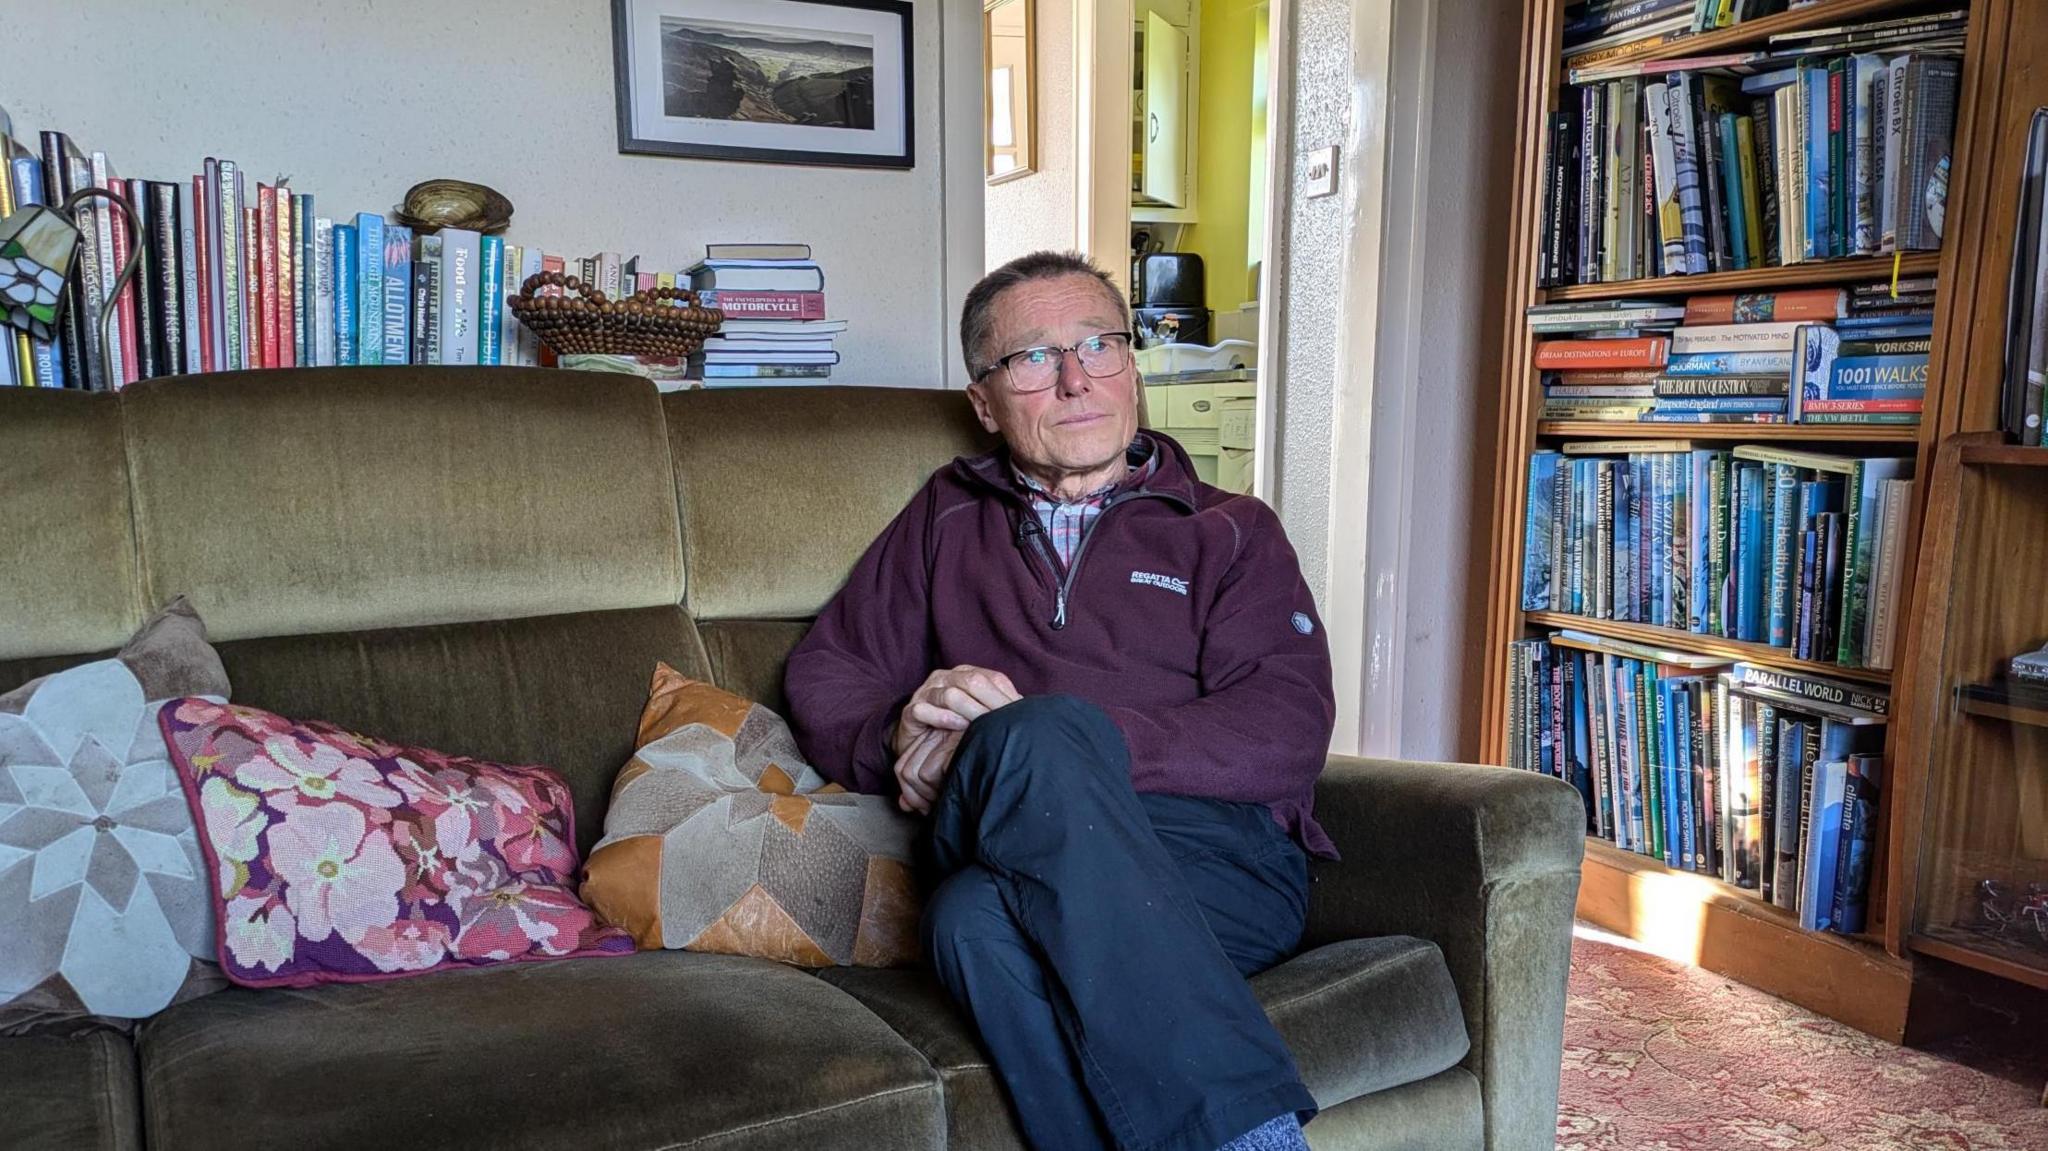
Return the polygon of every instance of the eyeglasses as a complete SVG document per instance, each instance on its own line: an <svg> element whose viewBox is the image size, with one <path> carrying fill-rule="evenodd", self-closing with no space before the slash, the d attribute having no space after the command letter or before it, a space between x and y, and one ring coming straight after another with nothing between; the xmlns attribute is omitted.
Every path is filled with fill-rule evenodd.
<svg viewBox="0 0 2048 1151"><path fill-rule="evenodd" d="M1011 391L1021 395L1048 390L1057 384L1066 354L1073 353L1086 377L1099 378L1111 377L1128 366L1132 332L1106 332L1086 339L1070 347L1047 345L1035 346L1005 355L975 375L974 381L978 383L1000 370L1004 371Z"/></svg>

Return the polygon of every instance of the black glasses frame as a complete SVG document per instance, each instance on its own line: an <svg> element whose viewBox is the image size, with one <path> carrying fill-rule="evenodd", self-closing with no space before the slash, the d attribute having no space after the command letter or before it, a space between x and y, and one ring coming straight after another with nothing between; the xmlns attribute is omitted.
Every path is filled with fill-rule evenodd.
<svg viewBox="0 0 2048 1151"><path fill-rule="evenodd" d="M1059 375L1057 369L1048 385L1036 388L1022 388L1017 385L1014 374L1009 370L1012 362L1024 356L1040 352L1055 352L1059 354L1062 366L1066 356L1073 353L1084 375L1092 379L1109 378L1128 365L1135 343L1134 333L1129 331L1101 332L1086 339L1095 340L1111 337L1121 338L1124 343L1125 362L1112 371L1099 374L1089 370L1087 364L1081 361L1078 354L1079 344L1069 346L1049 345L1036 345L1007 354L985 368L974 376L973 383L980 383L1001 369L1009 381L1010 390L1017 394L1035 394L1057 386Z"/></svg>

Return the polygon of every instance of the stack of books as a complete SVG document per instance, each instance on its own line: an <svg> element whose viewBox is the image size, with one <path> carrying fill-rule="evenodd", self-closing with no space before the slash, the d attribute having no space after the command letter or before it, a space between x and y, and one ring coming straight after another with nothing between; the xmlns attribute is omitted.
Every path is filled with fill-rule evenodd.
<svg viewBox="0 0 2048 1151"><path fill-rule="evenodd" d="M1933 321L1932 279L1748 294L1694 296L1682 306L1631 300L1537 305L1527 311L1531 331L1551 338L1538 342L1535 357L1546 391L1540 418L1548 420L1730 424L1914 424L1919 420L1926 385Z"/></svg>
<svg viewBox="0 0 2048 1151"><path fill-rule="evenodd" d="M1797 914L1805 928L1851 934L1865 930L1888 697L1877 689L1820 676L1791 673L1564 630L1547 637L1511 643L1507 754L1509 766L1555 776L1580 790L1589 834L1683 871L1712 875Z"/></svg>
<svg viewBox="0 0 2048 1151"><path fill-rule="evenodd" d="M1855 26L1774 36L1770 50L1725 56L1639 61L1602 68L1577 67L1548 126L1541 286L1750 269L1851 256L1937 249L1958 89L1963 10Z"/></svg>
<svg viewBox="0 0 2048 1151"><path fill-rule="evenodd" d="M1847 456L1745 444L1730 450L1654 441L1581 441L1530 456L1521 609L1654 626L1776 647L1789 657L1850 667L1890 668L1895 658L1899 628L1897 610L1913 485L1911 459Z"/></svg>
<svg viewBox="0 0 2048 1151"><path fill-rule="evenodd" d="M722 309L726 321L692 361L692 374L709 385L783 380L806 381L828 378L840 357L834 346L835 336L846 329L845 321L826 318L823 273L806 244L710 244L704 259L686 271L688 282L707 306Z"/></svg>

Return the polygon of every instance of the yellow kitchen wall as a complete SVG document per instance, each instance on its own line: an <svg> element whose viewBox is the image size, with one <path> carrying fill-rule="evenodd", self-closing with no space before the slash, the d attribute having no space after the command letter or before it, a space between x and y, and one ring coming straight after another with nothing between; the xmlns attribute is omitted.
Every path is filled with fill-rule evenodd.
<svg viewBox="0 0 2048 1151"><path fill-rule="evenodd" d="M1252 136L1254 43L1260 0L1202 0L1200 18L1197 169L1196 182L1198 222L1185 228L1180 248L1202 255L1206 278L1207 306L1218 313L1235 309L1252 297L1254 285L1248 260L1249 188L1247 164Z"/></svg>

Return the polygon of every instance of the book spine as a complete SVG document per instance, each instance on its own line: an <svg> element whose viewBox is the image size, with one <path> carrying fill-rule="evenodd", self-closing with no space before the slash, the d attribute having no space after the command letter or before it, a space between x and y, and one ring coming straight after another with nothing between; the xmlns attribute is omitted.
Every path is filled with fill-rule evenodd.
<svg viewBox="0 0 2048 1151"><path fill-rule="evenodd" d="M1793 365L1793 354L1790 350L1763 352L1709 352L1676 354L1669 356L1664 366L1665 374L1671 377L1789 375Z"/></svg>
<svg viewBox="0 0 2048 1151"><path fill-rule="evenodd" d="M413 280L412 271L413 234L410 227L388 223L382 230L381 274L380 362L386 364L407 364L410 360Z"/></svg>
<svg viewBox="0 0 2048 1151"><path fill-rule="evenodd" d="M1954 125L1957 81L1957 61L1949 57L1915 57L1908 68L1910 112L1905 143L1908 161L1902 208L1904 213L1898 245L1901 250L1935 250L1941 246L1947 185L1950 167L1950 145Z"/></svg>
<svg viewBox="0 0 2048 1151"><path fill-rule="evenodd" d="M512 324L517 329L520 352L519 362L527 366L538 366L540 362L538 340L534 332L514 317ZM540 273L543 269L544 255L537 247L527 246L522 249L519 282L522 286L528 278Z"/></svg>
<svg viewBox="0 0 2048 1151"><path fill-rule="evenodd" d="M336 365L336 273L335 227L331 218L317 217L313 220L315 263L315 306L313 320L314 361L317 366L330 367Z"/></svg>
<svg viewBox="0 0 2048 1151"><path fill-rule="evenodd" d="M1874 254L1877 249L1876 219L1873 132L1877 107L1877 80L1884 70L1881 59L1873 55L1860 55L1851 58L1847 77L1849 110L1848 116L1851 205L1849 213L1851 252L1861 255Z"/></svg>
<svg viewBox="0 0 2048 1151"><path fill-rule="evenodd" d="M488 235L479 238L476 273L479 317L476 329L477 363L495 367L502 362L500 338L502 321L503 243L500 236Z"/></svg>
<svg viewBox="0 0 2048 1151"><path fill-rule="evenodd" d="M424 263L431 273L426 289L424 318L426 325L422 351L425 363L439 365L447 363L444 326L442 318L446 274L442 266L447 254L444 228L442 233L422 237L415 257L417 266Z"/></svg>
<svg viewBox="0 0 2048 1151"><path fill-rule="evenodd" d="M439 364L472 365L477 362L477 340L480 236L475 231L445 227L441 234L441 256L438 299L429 305L439 310Z"/></svg>
<svg viewBox="0 0 2048 1151"><path fill-rule="evenodd" d="M209 162L210 207L208 224L214 258L210 271L213 300L217 370L236 370L244 366L240 336L241 311L239 286L241 279L239 232L240 215L235 202L235 169L232 161Z"/></svg>
<svg viewBox="0 0 2048 1151"><path fill-rule="evenodd" d="M1905 89L1906 71L1910 57L1901 54L1887 63L1884 79L1885 87L1883 141L1883 158L1881 164L1881 188L1878 207L1878 250L1886 254L1896 250L1901 199L1899 193L1905 142Z"/></svg>
<svg viewBox="0 0 2048 1151"><path fill-rule="evenodd" d="M416 366L431 363L428 357L428 308L432 283L438 274L423 252L416 251L412 266L411 313L409 319L410 341L408 361Z"/></svg>
<svg viewBox="0 0 2048 1151"><path fill-rule="evenodd" d="M353 340L355 355L354 364L374 365L383 363L384 270L385 222L381 214L363 212L357 214L355 222L355 247L357 258L354 311L357 327Z"/></svg>
<svg viewBox="0 0 2048 1151"><path fill-rule="evenodd" d="M1680 73L1667 83L1669 127L1673 150L1674 182L1678 190L1685 255L1683 269L1690 274L1704 274L1709 271L1707 217L1702 198L1702 185L1693 125L1690 77Z"/></svg>
<svg viewBox="0 0 2048 1151"><path fill-rule="evenodd" d="M1530 458L1525 519L1522 607L1524 611L1550 611L1551 572L1548 567L1554 533L1551 503L1555 487L1555 477L1561 458L1556 452L1533 453Z"/></svg>
<svg viewBox="0 0 2048 1151"><path fill-rule="evenodd" d="M1829 256L1838 257L1850 254L1848 228L1849 206L1852 200L1847 159L1848 141L1849 94L1846 89L1847 79L1844 58L1837 57L1829 62L1827 69L1829 197Z"/></svg>
<svg viewBox="0 0 2048 1151"><path fill-rule="evenodd" d="M288 184L281 184L274 189L275 205L271 225L274 230L269 249L274 258L271 280L278 346L275 366L289 368L297 364L297 344L295 326L298 321L296 290L296 251L291 220L293 198Z"/></svg>
<svg viewBox="0 0 2048 1151"><path fill-rule="evenodd" d="M1739 235L1743 246L1745 267L1762 267L1768 265L1758 187L1753 122L1750 116L1729 116L1733 127L1731 147L1735 158L1730 174L1740 221Z"/></svg>
<svg viewBox="0 0 2048 1151"><path fill-rule="evenodd" d="M1691 117L1696 145L1697 165L1700 171L1708 239L1709 269L1715 272L1733 269L1733 251L1729 195L1725 185L1720 126L1715 93L1719 79L1702 73L1694 76L1689 86L1692 98Z"/></svg>
<svg viewBox="0 0 2048 1151"><path fill-rule="evenodd" d="M157 283L155 328L159 374L185 374L188 370L185 363L184 293L185 273L183 258L183 224L179 212L177 184L150 181L146 186L152 201L153 216L158 228L155 250Z"/></svg>
<svg viewBox="0 0 2048 1151"><path fill-rule="evenodd" d="M1614 566L1614 469L1612 461L1601 460L1598 464L1595 529L1594 534L1595 564L1592 590L1593 600L1591 615L1601 619L1613 619L1612 577Z"/></svg>
<svg viewBox="0 0 2048 1151"><path fill-rule="evenodd" d="M178 324L180 333L179 364L184 373L197 373L204 370L201 348L198 255L198 207L202 201L196 195L192 181L181 181L170 186L178 235Z"/></svg>
<svg viewBox="0 0 2048 1151"><path fill-rule="evenodd" d="M726 319L768 319L821 320L826 318L825 301L823 292L764 292L719 290L698 293L701 306L720 310Z"/></svg>
<svg viewBox="0 0 2048 1151"><path fill-rule="evenodd" d="M336 363L344 366L360 363L356 342L359 326L356 314L359 296L359 234L356 225L336 223L332 229L334 254L335 300L334 326Z"/></svg>
<svg viewBox="0 0 2048 1151"><path fill-rule="evenodd" d="M1779 177L1777 136L1774 121L1774 104L1770 98L1760 97L1751 101L1751 143L1748 151L1753 167L1750 190L1757 208L1758 228L1756 237L1764 265L1776 266L1782 263L1781 211L1778 187Z"/></svg>
<svg viewBox="0 0 2048 1151"><path fill-rule="evenodd" d="M294 281L294 312L296 348L300 364L305 366L316 365L317 287L314 224L316 218L314 199L311 193L300 193L293 197L293 219L295 250L297 254Z"/></svg>
<svg viewBox="0 0 2048 1151"><path fill-rule="evenodd" d="M1601 137L1605 106L1599 87L1581 88L1581 108L1579 246L1577 278L1580 283L1597 282L1602 274L1601 231L1604 221L1604 145Z"/></svg>
<svg viewBox="0 0 2048 1151"><path fill-rule="evenodd" d="M510 365L522 365L526 363L519 340L519 326L508 301L521 291L523 251L519 245L503 245L502 265L500 273L500 289L497 302L498 326L498 345L502 363Z"/></svg>

